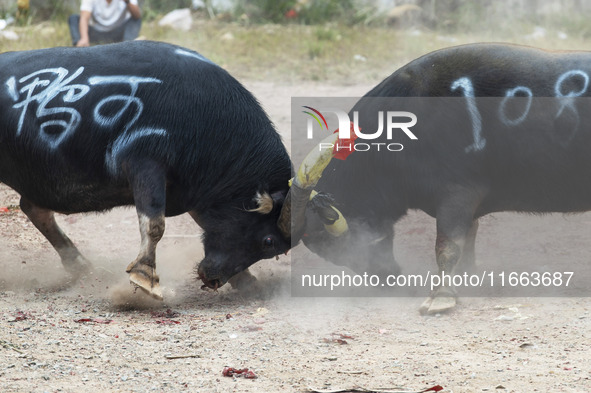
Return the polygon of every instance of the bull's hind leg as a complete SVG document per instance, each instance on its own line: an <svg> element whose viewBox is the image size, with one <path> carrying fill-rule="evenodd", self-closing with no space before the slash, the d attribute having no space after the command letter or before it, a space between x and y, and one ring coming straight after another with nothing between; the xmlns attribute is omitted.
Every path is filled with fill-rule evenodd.
<svg viewBox="0 0 591 393"><path fill-rule="evenodd" d="M89 272L91 268L91 264L85 259L72 242L65 234L56 223L53 211L37 206L27 199L21 196L20 205L21 209L35 226L45 237L59 254L64 267L71 275L74 280L78 279L83 275Z"/></svg>
<svg viewBox="0 0 591 393"><path fill-rule="evenodd" d="M143 162L130 163L126 171L131 185L139 221L141 240L140 252L136 260L129 264L126 270L129 274L130 282L140 288L153 297L159 300L163 299L158 276L156 272L155 252L157 244L163 236L165 225L166 180L164 170L154 162Z"/></svg>
<svg viewBox="0 0 591 393"><path fill-rule="evenodd" d="M432 292L430 296L420 307L420 313L432 314L447 311L455 307L456 303L456 296L455 291L450 285L449 279L445 280L445 276L449 277L453 275L455 267L462 258L464 252L473 253L474 242L477 226L473 217L479 198L473 193L455 193L447 199L438 207L436 217L437 223L436 258L440 283ZM469 254L466 258L473 258Z"/></svg>

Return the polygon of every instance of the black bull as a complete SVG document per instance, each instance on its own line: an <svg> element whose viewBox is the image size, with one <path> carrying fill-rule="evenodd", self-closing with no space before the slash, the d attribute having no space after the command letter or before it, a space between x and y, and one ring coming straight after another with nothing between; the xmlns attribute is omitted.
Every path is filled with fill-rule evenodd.
<svg viewBox="0 0 591 393"><path fill-rule="evenodd" d="M591 52L552 52L510 45L477 44L444 49L424 56L399 69L370 91L351 110L349 117L358 111L360 132L368 134L377 129L377 111L400 110L414 112L419 120L411 130L418 139L410 140L399 130L396 136L404 145L403 151L355 151L345 160L331 159L322 177L311 180L303 165L294 182L302 201L307 201L312 188L321 193L309 202L305 213L292 208L292 216L298 218L292 233L304 234L304 243L313 251L339 265L349 265L355 270L381 275L398 273L392 245L394 223L410 209L420 209L437 219L436 258L439 272L451 273L459 262L467 266L474 265L474 245L479 217L492 212L505 211L538 212L578 212L591 210L591 130L590 90ZM450 287L438 287L422 306L422 311L431 313L451 309L455 304L455 295ZM326 199L322 193L328 193L348 224L348 229L330 235L325 229L339 218L332 209L326 209ZM394 107L375 107L369 99L375 97L403 97L407 100L393 99ZM372 142L392 142L384 139L385 131L381 138L369 141L357 139L356 144ZM410 102L406 108L396 104ZM292 186L292 200L296 189Z"/></svg>
<svg viewBox="0 0 591 393"><path fill-rule="evenodd" d="M139 256L127 268L131 281L158 299L161 295L155 261L155 248L164 231L165 217L187 212L203 229L205 256L198 273L208 286L217 287L256 261L285 252L289 247L289 237L278 230L277 223L291 176L291 162L279 136L255 98L238 82L222 69L195 52L171 45L145 41L84 48L56 48L32 51L3 53L0 58L0 180L21 194L21 209L57 250L66 269L76 277L88 270L89 264L55 222L53 212L74 213L105 210L122 205L136 205L142 241Z"/></svg>

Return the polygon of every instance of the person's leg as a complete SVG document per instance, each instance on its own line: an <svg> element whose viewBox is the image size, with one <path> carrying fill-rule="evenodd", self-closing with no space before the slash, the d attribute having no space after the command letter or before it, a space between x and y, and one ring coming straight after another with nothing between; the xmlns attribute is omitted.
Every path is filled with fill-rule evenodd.
<svg viewBox="0 0 591 393"><path fill-rule="evenodd" d="M91 26L89 26L89 41L94 44L101 43L110 43L133 40L139 36L139 32L141 28L141 19L136 19L130 18L122 25L113 30L105 32L96 30Z"/></svg>
<svg viewBox="0 0 591 393"><path fill-rule="evenodd" d="M114 30L110 31L99 31L92 27L94 26L89 26L89 40L91 44L101 44L117 42L121 41L122 33L122 28L118 28Z"/></svg>
<svg viewBox="0 0 591 393"><path fill-rule="evenodd" d="M76 14L74 14L69 17L68 22L73 45L76 46L76 45L80 39L79 23L80 19L80 15Z"/></svg>
<svg viewBox="0 0 591 393"><path fill-rule="evenodd" d="M124 25L124 31L122 40L124 41L133 40L137 38L138 38L141 27L142 19L137 19L129 18Z"/></svg>

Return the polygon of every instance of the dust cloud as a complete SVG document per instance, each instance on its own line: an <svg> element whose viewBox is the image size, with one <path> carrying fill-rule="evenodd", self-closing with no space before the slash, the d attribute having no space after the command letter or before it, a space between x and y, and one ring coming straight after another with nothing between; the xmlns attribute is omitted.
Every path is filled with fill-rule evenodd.
<svg viewBox="0 0 591 393"><path fill-rule="evenodd" d="M3 214L11 216L0 221L0 259L2 266L0 277L0 290L20 293L61 291L70 296L82 295L110 301L113 307L119 309L140 309L153 308L182 303L191 292L199 291L200 285L193 272L196 264L203 256L200 228L187 216L167 218L165 234L157 248L157 269L165 298L165 304L153 299L131 285L125 270L128 264L135 259L139 250L140 240L136 211L132 208L118 208L106 213L96 214L72 215L68 216L56 214L58 224L92 265L92 271L77 281L73 280L63 267L57 253L20 210L15 209ZM19 196L2 184L1 206L11 205Z"/></svg>

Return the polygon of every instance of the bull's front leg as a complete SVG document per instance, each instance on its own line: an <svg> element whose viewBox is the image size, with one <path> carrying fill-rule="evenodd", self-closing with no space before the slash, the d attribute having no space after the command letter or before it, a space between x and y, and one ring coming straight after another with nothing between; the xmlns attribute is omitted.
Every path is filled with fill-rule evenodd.
<svg viewBox="0 0 591 393"><path fill-rule="evenodd" d="M78 280L82 276L91 270L91 264L82 255L71 241L56 223L53 211L40 207L23 197L21 197L20 204L21 209L35 226L45 237L59 254L64 267L70 274L74 280Z"/></svg>
<svg viewBox="0 0 591 393"><path fill-rule="evenodd" d="M445 275L451 275L458 261L460 260L465 240L460 236L451 238L445 233L438 231L436 241L436 259L438 267L438 272L440 279ZM453 309L456 305L456 294L454 289L444 283L433 290L429 298L424 301L420 307L419 311L423 314L432 314L444 312Z"/></svg>
<svg viewBox="0 0 591 393"><path fill-rule="evenodd" d="M471 192L464 194L454 194L444 201L437 210L437 234L435 250L439 276L443 283L433 290L429 298L422 303L419 310L422 314L433 314L447 311L453 309L456 305L456 294L455 289L447 285L447 281L443 280L443 275L452 275L460 259L474 259L474 244L478 223L473 218L475 209L480 199L477 194Z"/></svg>
<svg viewBox="0 0 591 393"><path fill-rule="evenodd" d="M479 224L477 219L474 220L470 229L466 237L466 240L463 249L461 258L458 265L460 272L466 272L473 273L477 267L476 261L475 250L475 245L476 235L478 230Z"/></svg>
<svg viewBox="0 0 591 393"><path fill-rule="evenodd" d="M153 162L140 161L130 164L127 168L127 173L131 184L138 216L141 239L141 243L139 255L133 262L129 264L126 270L129 274L130 282L143 290L151 296L159 300L163 299L162 292L159 282L159 277L156 273L156 246L164 234L165 224L166 181L164 171L160 166Z"/></svg>

